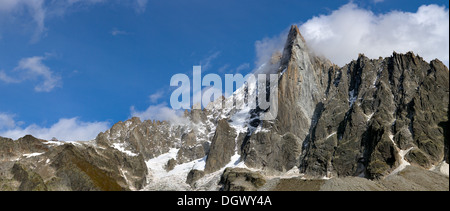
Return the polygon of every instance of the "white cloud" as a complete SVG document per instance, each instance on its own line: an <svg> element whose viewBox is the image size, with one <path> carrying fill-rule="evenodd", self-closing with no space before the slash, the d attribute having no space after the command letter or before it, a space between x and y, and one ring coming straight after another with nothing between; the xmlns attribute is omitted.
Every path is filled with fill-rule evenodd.
<svg viewBox="0 0 450 211"><path fill-rule="evenodd" d="M55 76L53 72L49 68L41 62L46 58L37 56L35 57L25 58L19 61L19 64L16 70L24 71L24 77L33 79L34 78L40 78L44 81L36 86L35 87L35 91L40 92L49 92L61 83L61 79L59 76Z"/></svg>
<svg viewBox="0 0 450 211"><path fill-rule="evenodd" d="M175 110L166 106L165 104L160 104L158 105L154 105L150 106L144 111L140 111L136 110L134 106L131 106L130 110L132 118L133 117L138 117L142 120L153 120L168 121L174 124L187 124L188 120L187 119L183 117L184 111L180 110Z"/></svg>
<svg viewBox="0 0 450 211"><path fill-rule="evenodd" d="M256 67L259 67L265 64L269 61L271 60L273 53L278 52L276 51L282 52L284 45L285 44L288 32L287 29L275 36L270 38L267 37L261 40L255 42L256 57L256 61L255 63Z"/></svg>
<svg viewBox="0 0 450 211"><path fill-rule="evenodd" d="M17 139L26 135L32 135L38 138L49 140L54 137L59 140L66 141L86 141L94 139L99 133L108 129L110 124L107 122L84 122L75 117L76 118L67 119L63 118L49 128L41 127L35 124L33 124L25 128L22 128L16 125L12 119L13 118L9 118L10 122L12 120L7 126L8 130L4 131L0 131L0 136Z"/></svg>
<svg viewBox="0 0 450 211"><path fill-rule="evenodd" d="M13 115L4 113L0 113L0 130L5 128L7 129L14 128L16 125L16 123L13 117L15 116Z"/></svg>
<svg viewBox="0 0 450 211"><path fill-rule="evenodd" d="M39 80L42 82L35 86L35 92L50 92L56 87L61 85L62 81L60 76L55 75L53 71L49 67L41 62L47 58L36 56L34 57L24 58L20 60L17 67L11 72L16 74L13 77L5 73L5 71L0 71L0 81L7 83L20 83L24 81L31 80Z"/></svg>
<svg viewBox="0 0 450 211"><path fill-rule="evenodd" d="M438 58L448 66L449 64L449 9L435 5L422 5L415 13L398 11L392 11L385 14L375 14L352 3L348 3L337 10L328 15L321 15L310 19L300 26L300 30L311 50L326 57L335 63L341 66L357 58L358 53L362 53L371 58L390 56L394 50L399 53L404 53L411 51L419 55L428 61Z"/></svg>
<svg viewBox="0 0 450 211"><path fill-rule="evenodd" d="M256 59L255 62L255 68L252 72L256 74L271 73L275 71L278 67L277 64L272 64L271 61L272 58L275 53L282 53L284 46L288 33L289 28L287 28L279 34L275 36L271 37L266 37L261 40L256 41L255 44Z"/></svg>

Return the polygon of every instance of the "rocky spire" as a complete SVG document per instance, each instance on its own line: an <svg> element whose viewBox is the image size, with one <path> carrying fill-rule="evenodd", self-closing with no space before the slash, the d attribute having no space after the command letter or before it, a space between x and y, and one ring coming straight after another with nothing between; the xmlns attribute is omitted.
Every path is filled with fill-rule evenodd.
<svg viewBox="0 0 450 211"><path fill-rule="evenodd" d="M313 114L319 101L323 95L323 90L317 83L319 79L312 63L313 58L310 55L307 45L297 26L293 25L290 30L286 43L278 72L281 76L279 83L279 103L278 116L276 122L276 126L280 135L290 131L303 140L308 134Z"/></svg>
<svg viewBox="0 0 450 211"><path fill-rule="evenodd" d="M285 67L287 66L293 54L295 54L299 52L307 52L309 51L307 47L306 42L300 32L297 26L298 25L292 25L289 32L286 42L284 47L283 54L281 61L281 67ZM280 71L283 71L280 67Z"/></svg>

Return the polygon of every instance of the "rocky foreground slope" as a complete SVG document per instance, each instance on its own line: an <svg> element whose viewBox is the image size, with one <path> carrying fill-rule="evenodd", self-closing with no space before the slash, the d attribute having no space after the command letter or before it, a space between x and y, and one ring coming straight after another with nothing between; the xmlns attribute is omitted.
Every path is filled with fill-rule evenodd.
<svg viewBox="0 0 450 211"><path fill-rule="evenodd" d="M0 190L449 190L448 169L449 69L436 59L428 63L413 53L399 54L394 52L390 58L369 59L363 55L343 67L338 67L326 59L311 53L297 27L293 26L290 30L283 53L274 55L263 67L265 73L277 73L279 77L278 86L278 115L275 120L267 121L259 120L264 111L260 109L215 109L215 105L231 100L220 98L202 110L185 111L186 124L133 119L115 124L110 130L99 134L96 139L86 142L66 142L41 140L28 135L16 141L0 137ZM235 91L235 97L245 97L245 92L255 89L249 85Z"/></svg>

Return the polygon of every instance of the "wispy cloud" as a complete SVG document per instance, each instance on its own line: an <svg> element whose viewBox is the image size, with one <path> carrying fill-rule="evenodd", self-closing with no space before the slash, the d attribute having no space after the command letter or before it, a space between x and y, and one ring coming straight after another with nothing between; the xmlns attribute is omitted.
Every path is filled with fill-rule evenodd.
<svg viewBox="0 0 450 211"><path fill-rule="evenodd" d="M209 55L205 58L200 61L200 65L202 66L202 71L206 71L210 69L212 66L212 61L217 58L220 54L220 51L215 51L217 52L214 52Z"/></svg>
<svg viewBox="0 0 450 211"><path fill-rule="evenodd" d="M0 136L17 139L26 135L32 135L38 138L49 140L53 138L64 141L88 141L94 139L99 133L107 130L110 126L110 122L83 122L77 117L67 119L65 118L60 119L58 122L49 127L43 127L33 124L25 128L20 127L14 120L11 115L4 115L0 113ZM3 127L1 126L3 121Z"/></svg>
<svg viewBox="0 0 450 211"><path fill-rule="evenodd" d="M272 56L283 51L284 44L285 44L289 28L287 28L279 34L275 36L271 37L266 37L261 40L256 41L255 44L256 59L255 62L255 68L252 72L258 74L261 73L270 73L274 71L278 68L277 64L272 64Z"/></svg>
<svg viewBox="0 0 450 211"><path fill-rule="evenodd" d="M13 77L8 76L5 72L6 71L0 70L0 81L2 81L6 83L19 83L20 81L20 80L12 78Z"/></svg>
<svg viewBox="0 0 450 211"><path fill-rule="evenodd" d="M217 72L222 73L228 72L226 71L229 69L230 65L228 64L226 64L222 66L217 70Z"/></svg>
<svg viewBox="0 0 450 211"><path fill-rule="evenodd" d="M116 29L118 28L113 28L110 33L111 33L111 35L115 36L122 35L126 35L129 33L127 32L122 30Z"/></svg>
<svg viewBox="0 0 450 211"><path fill-rule="evenodd" d="M61 77L57 76L44 64L41 62L46 58L37 56L35 57L25 58L20 61L18 66L16 69L24 72L24 79L31 78L29 79L40 78L43 82L35 86L35 91L40 92L49 92L61 84Z"/></svg>
<svg viewBox="0 0 450 211"><path fill-rule="evenodd" d="M39 80L41 82L34 87L36 92L49 92L62 84L62 80L60 76L55 75L55 73L47 66L43 62L47 57L34 56L36 57L24 58L19 61L18 66L10 73L14 73L14 77L7 74L2 69L0 72L0 81L3 81L5 83L19 83L30 80L33 81Z"/></svg>
<svg viewBox="0 0 450 211"><path fill-rule="evenodd" d="M137 13L141 13L145 12L147 5L148 0L136 0L135 3L135 9Z"/></svg>
<svg viewBox="0 0 450 211"><path fill-rule="evenodd" d="M249 69L250 68L250 64L248 63L244 63L240 65L236 68L236 72L238 73L242 71L243 70Z"/></svg>
<svg viewBox="0 0 450 211"><path fill-rule="evenodd" d="M378 3L384 2L384 0L372 0L375 4Z"/></svg>
<svg viewBox="0 0 450 211"><path fill-rule="evenodd" d="M88 6L103 3L109 3L113 2L125 5L135 9L136 13L143 13L146 9L148 0L135 0L131 1L115 0L112 1L104 0L36 0L0 0L0 15L11 18L11 20L27 23L31 21L36 26L30 42L37 42L45 33L47 31L45 23L49 18L64 16L69 8L76 8L76 6Z"/></svg>
<svg viewBox="0 0 450 211"><path fill-rule="evenodd" d="M164 91L160 91L156 92L150 95L149 98L151 103L155 103L164 96Z"/></svg>

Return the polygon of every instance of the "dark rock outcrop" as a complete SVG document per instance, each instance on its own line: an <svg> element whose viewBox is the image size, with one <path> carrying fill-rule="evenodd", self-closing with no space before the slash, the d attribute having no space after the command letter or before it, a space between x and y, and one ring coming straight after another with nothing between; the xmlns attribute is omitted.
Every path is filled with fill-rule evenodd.
<svg viewBox="0 0 450 211"><path fill-rule="evenodd" d="M221 190L226 191L252 191L256 190L262 186L267 182L262 175L256 172L253 172L247 169L239 168L226 168L222 175L221 179L219 184L223 185Z"/></svg>
<svg viewBox="0 0 450 211"><path fill-rule="evenodd" d="M190 185L191 187L195 186L195 182L202 178L205 174L205 172L200 170L194 169L192 170L188 173L188 175L186 181L186 183Z"/></svg>
<svg viewBox="0 0 450 211"><path fill-rule="evenodd" d="M177 163L177 162L176 160L172 158L173 159L170 159L167 163L165 167L166 171L170 171L174 169L174 168Z"/></svg>
<svg viewBox="0 0 450 211"><path fill-rule="evenodd" d="M12 168L11 171L14 176L14 179L20 182L20 184L17 190L20 191L46 191L48 190L42 178L36 173L32 171L25 166L19 163L15 163Z"/></svg>

